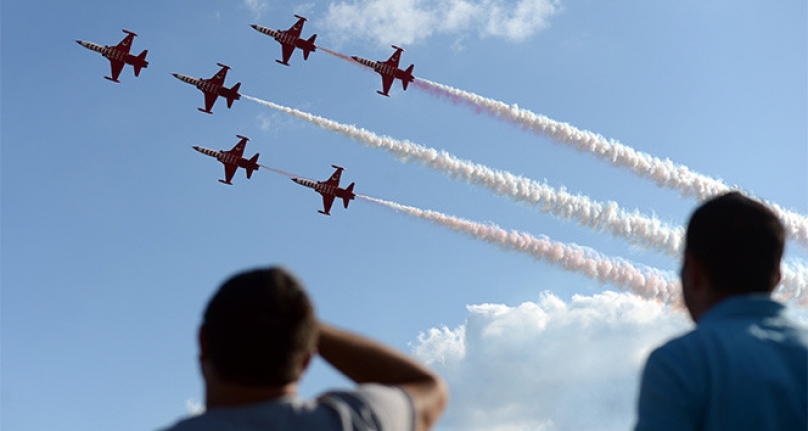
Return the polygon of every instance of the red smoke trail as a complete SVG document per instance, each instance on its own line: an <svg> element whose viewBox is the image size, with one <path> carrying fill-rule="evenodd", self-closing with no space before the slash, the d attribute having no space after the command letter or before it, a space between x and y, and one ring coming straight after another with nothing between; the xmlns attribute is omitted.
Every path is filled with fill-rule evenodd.
<svg viewBox="0 0 808 431"><path fill-rule="evenodd" d="M429 81L420 78L416 78L411 85L427 93L440 99L445 99L457 106L465 106L472 109L477 114L488 113L491 117L499 118L499 116L489 110L487 110L467 99L451 93L436 86L430 85Z"/></svg>
<svg viewBox="0 0 808 431"><path fill-rule="evenodd" d="M681 299L679 283L666 273L652 268L639 268L627 260L608 257L593 250L575 245L557 242L545 237L536 237L524 232L508 231L495 225L478 223L429 210L424 210L384 200L360 196L367 200L427 220L473 237L499 246L503 248L528 254L535 258L561 267L566 270L576 272L603 283L629 290L647 299L657 300L681 309Z"/></svg>
<svg viewBox="0 0 808 431"><path fill-rule="evenodd" d="M317 49L321 50L327 53L344 60L349 62L352 63L359 65L360 64L356 62L350 57L345 55L328 49L323 47L318 46Z"/></svg>

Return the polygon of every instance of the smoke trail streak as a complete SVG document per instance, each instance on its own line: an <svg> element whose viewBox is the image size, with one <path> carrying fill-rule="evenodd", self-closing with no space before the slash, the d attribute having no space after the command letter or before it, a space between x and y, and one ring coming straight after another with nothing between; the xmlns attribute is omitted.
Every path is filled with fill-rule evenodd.
<svg viewBox="0 0 808 431"><path fill-rule="evenodd" d="M523 177L506 172L497 171L482 165L459 159L448 153L409 142L381 136L366 130L340 123L294 109L246 95L241 95L247 99L310 122L322 128L339 133L369 147L385 149L404 161L414 160L434 169L447 173L454 178L485 187L499 195L504 195L518 202L524 202L563 219L577 219L580 225L609 232L613 235L624 239L631 244L659 251L677 259L680 255L684 231L680 228L673 228L654 218L641 215L637 211L629 212L622 209L614 202L603 203L594 201L585 196L575 195ZM783 285L795 296L801 296L808 291L808 270L800 272L792 270L787 264L783 266Z"/></svg>
<svg viewBox="0 0 808 431"><path fill-rule="evenodd" d="M404 161L416 160L427 166L449 174L454 178L486 187L498 195L505 195L517 201L529 203L543 211L565 219L577 219L580 224L599 230L605 230L625 239L632 244L657 250L674 257L679 256L683 230L670 227L656 219L643 216L636 212L631 213L619 208L616 202L601 203L593 201L586 197L556 190L548 185L506 172L497 171L482 165L459 159L447 152L425 147L408 141L401 141L379 135L351 125L346 125L311 114L246 95L241 95L248 99L288 114L305 120L325 129L334 131L370 147L386 149Z"/></svg>
<svg viewBox="0 0 808 431"><path fill-rule="evenodd" d="M291 174L282 170L277 169L261 164L259 164L260 167L267 170L286 176L292 178L297 176L293 174Z"/></svg>
<svg viewBox="0 0 808 431"><path fill-rule="evenodd" d="M514 105L510 106L504 103L427 80L419 77L413 84L418 88L438 97L444 97L456 104L464 104L474 109L478 113L485 112L496 118L500 118L539 135L547 136L559 142L571 145L579 151L588 152L617 166L630 169L640 176L654 181L658 186L678 190L685 196L694 196L700 201L726 192L732 189L720 181L694 172L684 165L676 165L668 159L662 160L592 132L578 129L567 123L559 122ZM804 247L808 247L808 217L785 209L774 203L765 202L781 218L790 236Z"/></svg>
<svg viewBox="0 0 808 431"><path fill-rule="evenodd" d="M355 61L350 57L346 55L333 51L323 47L317 46L317 49L322 50L322 51L351 63L357 65L362 66L364 66L359 63Z"/></svg>
<svg viewBox="0 0 808 431"><path fill-rule="evenodd" d="M591 249L552 241L547 238L538 238L523 232L507 231L497 226L478 223L447 215L434 211L424 210L362 195L363 199L445 226L473 237L499 246L505 249L529 254L536 259L558 265L567 270L577 272L603 283L629 290L647 299L654 299L669 304L678 304L681 300L679 285L670 276L659 270L648 268L641 270L628 261L607 257Z"/></svg>
<svg viewBox="0 0 808 431"><path fill-rule="evenodd" d="M800 306L808 306L808 267L803 264L796 263L792 264L784 263L781 266L782 279L779 288L774 292L779 299L784 301L795 300Z"/></svg>

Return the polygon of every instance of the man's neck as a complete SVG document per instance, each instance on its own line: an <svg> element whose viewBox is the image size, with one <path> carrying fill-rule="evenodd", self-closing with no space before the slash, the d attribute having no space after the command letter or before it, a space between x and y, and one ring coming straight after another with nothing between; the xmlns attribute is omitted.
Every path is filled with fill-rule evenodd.
<svg viewBox="0 0 808 431"><path fill-rule="evenodd" d="M270 401L289 396L294 397L297 393L297 384L294 382L283 386L259 387L228 383L222 383L206 386L206 408L209 409L223 407L232 407Z"/></svg>

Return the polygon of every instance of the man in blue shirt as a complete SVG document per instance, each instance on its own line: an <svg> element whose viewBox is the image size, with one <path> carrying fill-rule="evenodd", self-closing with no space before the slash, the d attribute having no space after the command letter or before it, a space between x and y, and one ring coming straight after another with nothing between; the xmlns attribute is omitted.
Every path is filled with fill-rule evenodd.
<svg viewBox="0 0 808 431"><path fill-rule="evenodd" d="M769 298L780 279L779 266L783 251L785 235L782 224L766 206L735 191L707 202L694 212L688 225L681 277L684 302L696 326L694 330L659 347L649 357L642 376L636 430L787 430L808 431L808 330L785 316L785 306Z"/></svg>

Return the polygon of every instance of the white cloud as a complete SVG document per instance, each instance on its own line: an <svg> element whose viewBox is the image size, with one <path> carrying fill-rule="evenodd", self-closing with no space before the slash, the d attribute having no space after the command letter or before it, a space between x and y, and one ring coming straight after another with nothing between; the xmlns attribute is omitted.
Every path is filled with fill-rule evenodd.
<svg viewBox="0 0 808 431"><path fill-rule="evenodd" d="M438 33L455 35L462 38L466 32L475 32L481 37L498 37L517 42L524 40L548 26L548 19L560 11L560 0L354 0L350 2L331 3L325 18L325 28L333 34L331 38L338 41L358 37L377 41L381 45L411 45Z"/></svg>
<svg viewBox="0 0 808 431"><path fill-rule="evenodd" d="M269 8L269 6L266 0L243 0L243 4L253 15L255 19L260 19L263 15Z"/></svg>
<svg viewBox="0 0 808 431"><path fill-rule="evenodd" d="M189 417L192 416L196 416L201 414L205 412L205 405L200 401L192 398L186 400L186 411Z"/></svg>
<svg viewBox="0 0 808 431"><path fill-rule="evenodd" d="M497 304L469 305L466 322L452 330L446 327L434 328L422 333L413 348L415 355L432 366L445 377L451 389L451 402L445 417L440 422L440 429L487 430L626 430L633 424L640 373L645 359L652 349L671 337L688 329L691 325L685 313L673 313L664 305L627 293L605 292L591 297L575 296L567 303L550 293L544 293L537 302L528 302L515 307Z"/></svg>

